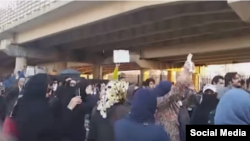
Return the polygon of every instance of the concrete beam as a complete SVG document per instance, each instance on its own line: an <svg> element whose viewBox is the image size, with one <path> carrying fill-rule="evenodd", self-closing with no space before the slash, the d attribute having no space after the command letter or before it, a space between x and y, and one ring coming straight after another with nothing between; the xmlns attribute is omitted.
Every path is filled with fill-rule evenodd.
<svg viewBox="0 0 250 141"><path fill-rule="evenodd" d="M136 53L130 53L130 62L134 62L138 64L141 68L148 69L159 69L166 68L167 66L167 64L162 62L152 61L148 60L140 59L140 55ZM113 57L109 57L105 59L102 63L103 64L113 64Z"/></svg>
<svg viewBox="0 0 250 141"><path fill-rule="evenodd" d="M250 1L240 0L227 0L227 1L229 5L236 13L242 20L246 22L250 22Z"/></svg>
<svg viewBox="0 0 250 141"><path fill-rule="evenodd" d="M159 4L168 3L180 2L180 0L176 0L172 1L119 1L105 2L99 5L88 7L90 8L83 8L80 10L72 14L67 15L60 19L56 20L47 21L46 24L40 25L35 28L24 31L17 34L16 35L16 41L19 45L20 44L27 42L44 37L61 32L87 24L93 22L113 16L133 10L147 6ZM82 1L80 2L71 2L79 5L84 4L86 3ZM74 9L73 5L71 8Z"/></svg>
<svg viewBox="0 0 250 141"><path fill-rule="evenodd" d="M52 60L57 60L61 56L57 51L53 50L49 49L51 50L40 49L32 48L26 48L16 45L11 45L13 44L9 45L2 50L4 52L8 55L14 57L23 57L35 59Z"/></svg>
<svg viewBox="0 0 250 141"><path fill-rule="evenodd" d="M238 37L227 39L213 41L200 43L192 44L179 45L175 46L163 47L153 47L146 49L142 50L141 54L141 58L147 59L152 58L170 57L175 56L187 55L189 53L197 54L201 53L205 53L221 51L226 51L238 49L244 49L249 48L250 50L250 36L247 36L243 37Z"/></svg>
<svg viewBox="0 0 250 141"><path fill-rule="evenodd" d="M70 68L75 67L79 67L91 65L92 64L87 63L77 62L67 62L67 67Z"/></svg>
<svg viewBox="0 0 250 141"><path fill-rule="evenodd" d="M4 52L10 56L23 57L38 59L46 59L44 58L51 60L53 60L59 58L59 54L57 52L50 50L36 49L31 48L27 49L23 47L16 45L11 45L7 47L4 51Z"/></svg>

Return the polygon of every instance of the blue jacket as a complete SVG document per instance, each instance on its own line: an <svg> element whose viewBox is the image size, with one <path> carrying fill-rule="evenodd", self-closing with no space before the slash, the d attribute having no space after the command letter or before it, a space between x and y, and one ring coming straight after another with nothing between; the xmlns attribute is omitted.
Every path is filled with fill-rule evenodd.
<svg viewBox="0 0 250 141"><path fill-rule="evenodd" d="M131 110L130 114L126 117L116 122L114 127L115 135L115 141L169 141L169 138L162 126L158 125L155 124L155 121L154 114L156 110L157 100L156 101L157 96L153 93L153 90L147 89L140 89L135 92L135 94L133 98L133 102L131 106Z"/></svg>
<svg viewBox="0 0 250 141"><path fill-rule="evenodd" d="M122 119L116 122L115 127L115 141L170 141L170 140L167 134L163 128L162 126L153 124L154 123L150 123L146 125L139 123L135 122L129 118L129 116L127 117Z"/></svg>

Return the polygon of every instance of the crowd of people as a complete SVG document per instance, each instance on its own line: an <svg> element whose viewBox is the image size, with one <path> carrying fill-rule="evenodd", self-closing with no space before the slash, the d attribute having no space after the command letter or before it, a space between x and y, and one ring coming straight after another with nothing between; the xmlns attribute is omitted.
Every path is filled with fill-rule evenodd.
<svg viewBox="0 0 250 141"><path fill-rule="evenodd" d="M230 72L224 76L215 76L211 83L204 86L200 92L196 91L192 82L192 64L185 63L183 70L177 78L175 83L168 81L162 81L156 85L154 79L148 79L140 86L137 84L129 84L126 80L126 75L122 73L119 77L114 77L114 80L96 82L91 84L86 81L79 81L66 76L62 82L56 79L50 81L47 74L37 74L29 78L20 78L18 82L18 86L5 95L0 98L0 119L3 123L2 138L9 139L15 139L19 141L186 141L186 125L202 125L239 124L250 125L250 96L248 90L242 87L242 80L239 74L235 72ZM117 74L118 68L116 68L114 75Z"/></svg>

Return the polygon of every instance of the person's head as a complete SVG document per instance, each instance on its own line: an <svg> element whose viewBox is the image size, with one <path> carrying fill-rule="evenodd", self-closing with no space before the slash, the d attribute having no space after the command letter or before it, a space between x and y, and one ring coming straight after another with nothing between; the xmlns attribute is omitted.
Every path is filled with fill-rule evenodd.
<svg viewBox="0 0 250 141"><path fill-rule="evenodd" d="M245 80L242 79L240 82L241 83L241 87L244 88L245 88Z"/></svg>
<svg viewBox="0 0 250 141"><path fill-rule="evenodd" d="M18 86L22 88L24 86L25 82L25 78L20 78L18 82Z"/></svg>
<svg viewBox="0 0 250 141"><path fill-rule="evenodd" d="M115 104L120 103L121 103L125 102L126 98L126 96L128 88L128 83L124 82L126 81L120 81L113 80L109 81L105 88L105 91L103 95L98 103L97 108L97 110L99 110L102 117L105 118L107 117L107 110Z"/></svg>
<svg viewBox="0 0 250 141"><path fill-rule="evenodd" d="M48 89L48 84L49 86L47 75L45 74L37 74L33 76L28 80L27 81L24 87L23 97L21 98L26 99L32 100L37 99L43 100L41 99L46 99L46 93Z"/></svg>
<svg viewBox="0 0 250 141"><path fill-rule="evenodd" d="M172 86L172 82L168 81L162 81L157 85L156 86L154 89L155 92L158 97L160 97L166 95L171 90Z"/></svg>
<svg viewBox="0 0 250 141"><path fill-rule="evenodd" d="M220 86L224 87L225 84L224 77L220 75L215 76L212 80L212 85Z"/></svg>
<svg viewBox="0 0 250 141"><path fill-rule="evenodd" d="M154 123L155 118L154 117L155 112L157 107L157 100L156 96L153 92L153 90L149 89L138 89L135 93L134 95L133 102L131 106L131 111L129 117L133 120L137 122L143 123L145 124L150 123Z"/></svg>
<svg viewBox="0 0 250 141"><path fill-rule="evenodd" d="M70 80L69 83L70 88L71 87L75 87L77 83L75 80Z"/></svg>
<svg viewBox="0 0 250 141"><path fill-rule="evenodd" d="M152 78L150 78L146 80L146 86L150 88L154 88L155 86L155 80Z"/></svg>
<svg viewBox="0 0 250 141"><path fill-rule="evenodd" d="M69 77L66 77L64 80L63 85L66 85L64 86L69 85L69 82L73 79Z"/></svg>
<svg viewBox="0 0 250 141"><path fill-rule="evenodd" d="M51 89L54 91L56 91L58 86L58 82L55 78L55 80L53 80L53 82L51 86Z"/></svg>
<svg viewBox="0 0 250 141"><path fill-rule="evenodd" d="M225 77L225 87L230 86L239 88L240 86L241 88L241 82L240 84L241 79L239 74L236 72L230 72L226 74Z"/></svg>
<svg viewBox="0 0 250 141"><path fill-rule="evenodd" d="M208 84L204 86L203 89L203 94L216 94L217 93L215 85L209 84Z"/></svg>
<svg viewBox="0 0 250 141"><path fill-rule="evenodd" d="M119 76L119 81L126 81L126 74L125 73L121 73Z"/></svg>

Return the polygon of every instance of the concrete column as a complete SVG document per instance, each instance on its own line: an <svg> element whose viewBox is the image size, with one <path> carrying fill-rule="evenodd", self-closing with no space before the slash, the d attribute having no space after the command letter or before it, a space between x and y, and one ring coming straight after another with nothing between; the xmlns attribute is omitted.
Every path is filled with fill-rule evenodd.
<svg viewBox="0 0 250 141"><path fill-rule="evenodd" d="M143 68L141 68L140 71L139 84L140 85L142 85L143 80L144 82L146 75L145 77L145 73L147 70Z"/></svg>
<svg viewBox="0 0 250 141"><path fill-rule="evenodd" d="M175 84L176 80L176 79L179 73L180 73L180 69L170 69L172 70L168 70L168 72L167 77L168 81L174 82Z"/></svg>
<svg viewBox="0 0 250 141"><path fill-rule="evenodd" d="M59 73L64 70L67 69L67 62L58 62L56 63L55 64L55 70Z"/></svg>
<svg viewBox="0 0 250 141"><path fill-rule="evenodd" d="M93 68L93 79L103 79L103 70L102 66L98 65L94 65Z"/></svg>
<svg viewBox="0 0 250 141"><path fill-rule="evenodd" d="M192 73L192 79L194 86L196 90L199 90L199 74L198 73L194 73L193 75Z"/></svg>
<svg viewBox="0 0 250 141"><path fill-rule="evenodd" d="M167 81L173 81L173 72L172 74L173 71L172 70L168 70L167 73Z"/></svg>
<svg viewBox="0 0 250 141"><path fill-rule="evenodd" d="M27 58L23 57L16 57L15 65L14 72L16 75L18 71L23 71L27 65Z"/></svg>

